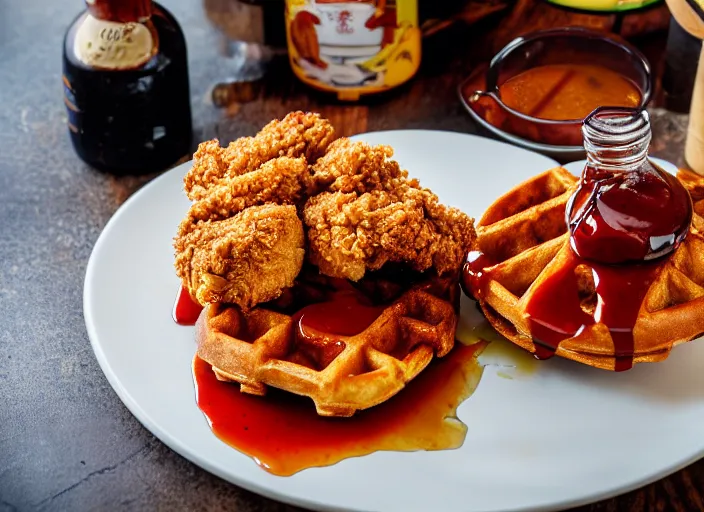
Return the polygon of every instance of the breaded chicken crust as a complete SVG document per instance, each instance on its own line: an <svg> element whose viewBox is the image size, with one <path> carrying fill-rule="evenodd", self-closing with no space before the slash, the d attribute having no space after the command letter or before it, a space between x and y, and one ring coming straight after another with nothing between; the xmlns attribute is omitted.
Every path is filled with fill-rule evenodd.
<svg viewBox="0 0 704 512"><path fill-rule="evenodd" d="M301 269L305 254L304 231L295 207L291 205L266 204L247 208L234 216L220 221L199 223L190 233L176 240L176 272L197 300L203 305L215 302L236 304L245 311L260 303L275 299L287 288L292 286Z"/></svg>
<svg viewBox="0 0 704 512"><path fill-rule="evenodd" d="M177 236L183 236L190 232L200 221L213 221L226 219L252 206L260 205L270 202L278 204L296 204L306 198L308 190L311 185L311 176L305 158L278 157L265 163L259 168L251 172L224 180L208 189L208 193L192 205L179 227Z"/></svg>
<svg viewBox="0 0 704 512"><path fill-rule="evenodd" d="M366 143L353 141L348 138L342 138L333 142L329 147L327 152L312 166L314 187L319 191L325 191L363 194L372 190L384 190L391 191L405 187L408 183L408 175L406 171L401 169L398 163L390 159L393 154L393 149L389 146L384 145L370 146Z"/></svg>
<svg viewBox="0 0 704 512"><path fill-rule="evenodd" d="M290 113L281 120L274 120L269 123L253 137L243 137L232 142L226 147L221 147L217 139L201 143L194 155L192 167L184 178L184 188L189 199L196 200L203 198L211 187L221 184L229 179L257 170L268 161L283 156L295 158L302 157L311 163L323 155L335 137L335 131L329 121L314 113L306 113L298 111Z"/></svg>
<svg viewBox="0 0 704 512"><path fill-rule="evenodd" d="M304 222L308 229L308 260L319 267L321 272L332 277L344 278L356 281L362 278L367 270L378 270L387 262L404 263L417 271L425 271L433 267L439 275L458 272L466 252L476 237L472 220L459 210L438 204L436 196L427 190L408 187L404 192L396 191L392 193L381 190L374 190L358 196L354 193L325 192L308 200L303 211Z"/></svg>
<svg viewBox="0 0 704 512"><path fill-rule="evenodd" d="M315 114L295 112L278 121L272 121L255 136L237 140L223 149L216 140L202 143L195 155L193 167L184 179L185 190L194 203L179 227L175 241L177 273L194 297L203 304L210 302L233 302L245 310L279 296L285 288L292 286L305 256L326 275L356 281L362 278L367 270L379 270L386 262L401 263L420 272L433 269L438 274L458 274L464 257L476 238L472 219L457 209L441 205L436 195L424 188L394 161L392 148L384 145L373 146L346 138L334 140L334 131L328 121Z"/></svg>
<svg viewBox="0 0 704 512"><path fill-rule="evenodd" d="M367 270L378 270L387 262L403 263L418 271L424 271L433 268L440 274L459 272L464 256L476 237L472 219L458 209L442 205L430 190L421 188L417 180L408 178L408 174L394 161L392 148L384 145L371 146L363 142L343 138L335 141L313 167L313 180L318 188L328 190L308 199L303 210L303 219L306 226L309 244L308 259L326 275L356 281L362 278Z"/></svg>

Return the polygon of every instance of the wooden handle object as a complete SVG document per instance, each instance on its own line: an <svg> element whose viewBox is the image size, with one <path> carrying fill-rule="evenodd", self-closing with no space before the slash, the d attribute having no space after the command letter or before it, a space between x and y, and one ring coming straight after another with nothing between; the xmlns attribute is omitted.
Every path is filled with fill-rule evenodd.
<svg viewBox="0 0 704 512"><path fill-rule="evenodd" d="M692 98L687 136L685 146L685 160L692 169L699 174L704 175L704 47L699 60ZM700 39L704 38L704 21L700 7L695 8L686 0L665 0L672 14L680 25L691 35Z"/></svg>
<svg viewBox="0 0 704 512"><path fill-rule="evenodd" d="M704 39L704 20L700 13L700 9L695 10L687 0L666 0L668 7L680 26L686 30L691 35L700 39Z"/></svg>
<svg viewBox="0 0 704 512"><path fill-rule="evenodd" d="M699 174L704 175L704 49L703 47L699 60L693 91L689 117L689 122L685 146L685 160L692 170Z"/></svg>

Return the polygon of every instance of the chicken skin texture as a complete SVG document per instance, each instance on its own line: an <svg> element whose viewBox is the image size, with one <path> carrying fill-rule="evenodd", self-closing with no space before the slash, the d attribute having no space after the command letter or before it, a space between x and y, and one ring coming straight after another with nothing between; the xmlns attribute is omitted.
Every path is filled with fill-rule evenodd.
<svg viewBox="0 0 704 512"><path fill-rule="evenodd" d="M420 188L418 180L410 180L395 161L389 160L393 151L387 146L371 147L364 143L341 139L332 144L326 154L314 166L314 180L319 184L324 184L328 190L310 198L303 208L303 218L307 231L309 246L308 259L326 275L356 281L362 278L367 270L378 270L387 262L405 263L418 272L434 268L438 274L458 273L467 250L471 247L476 237L472 219L457 209L441 205L436 195L429 190Z"/></svg>
<svg viewBox="0 0 704 512"><path fill-rule="evenodd" d="M184 188L189 199L196 201L208 194L208 189L217 186L230 179L256 170L269 161L282 156L294 158L303 157L307 162L312 163L325 153L329 145L335 139L335 131L330 123L318 114L299 112L289 113L284 119L272 121L253 137L243 137L232 142L226 147L220 147L218 140L211 140L200 144L194 156L192 167L184 179Z"/></svg>
<svg viewBox="0 0 704 512"><path fill-rule="evenodd" d="M346 138L334 139L334 131L328 121L315 114L295 112L278 121L271 122L253 137L242 138L221 149L217 140L202 143L195 154L193 167L184 179L184 189L193 203L180 225L174 242L176 271L192 296L202 304L217 302L235 304L245 311L276 298L293 285L306 259L327 276L358 281L369 271L379 270L387 263L399 263L420 272L433 271L439 275L458 274L465 255L476 239L473 220L457 209L441 205L436 195L424 188L394 161L392 148L384 145L373 146Z"/></svg>
<svg viewBox="0 0 704 512"><path fill-rule="evenodd" d="M304 222L308 229L309 261L318 266L321 272L329 276L357 281L362 278L367 270L378 270L387 262L404 263L418 271L425 271L433 267L439 275L458 272L466 252L476 237L471 219L457 209L437 204L437 197L428 191L409 187L402 195L376 190L358 196L354 193L326 192L309 199L304 208Z"/></svg>
<svg viewBox="0 0 704 512"><path fill-rule="evenodd" d="M251 172L224 180L208 189L208 193L193 204L178 229L178 237L187 235L202 221L214 221L226 219L252 206L260 205L270 202L278 204L296 204L304 200L311 185L311 179L308 165L304 158L279 157L265 163L258 169Z"/></svg>
<svg viewBox="0 0 704 512"><path fill-rule="evenodd" d="M201 222L187 235L177 238L175 245L176 253L175 265L177 274L188 288L192 296L202 305L215 302L236 304L245 312L257 304L275 299L287 288L292 286L301 269L305 254L305 241L303 227L294 205L269 204L248 207L232 217L217 221Z"/></svg>
<svg viewBox="0 0 704 512"><path fill-rule="evenodd" d="M347 138L340 138L332 143L325 154L312 166L314 187L318 191L324 191L362 194L374 190L384 190L391 191L405 187L409 184L407 172L401 169L398 163L390 159L393 154L393 148L384 145L370 146L365 143L351 140Z"/></svg>

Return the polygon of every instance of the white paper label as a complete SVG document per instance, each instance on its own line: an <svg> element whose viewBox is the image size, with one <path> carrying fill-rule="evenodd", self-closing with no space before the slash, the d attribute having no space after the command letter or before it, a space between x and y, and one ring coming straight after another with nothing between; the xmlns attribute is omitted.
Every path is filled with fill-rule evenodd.
<svg viewBox="0 0 704 512"><path fill-rule="evenodd" d="M136 68L144 64L151 58L154 52L154 43L152 35L148 28L140 23L119 23L98 19L89 14L78 29L75 37L74 50L77 58L90 67L113 70Z"/></svg>

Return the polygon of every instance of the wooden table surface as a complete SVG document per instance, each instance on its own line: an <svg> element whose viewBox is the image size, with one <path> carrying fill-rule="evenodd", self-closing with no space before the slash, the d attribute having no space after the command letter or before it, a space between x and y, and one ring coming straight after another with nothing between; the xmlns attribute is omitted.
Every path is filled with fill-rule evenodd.
<svg viewBox="0 0 704 512"><path fill-rule="evenodd" d="M176 455L141 426L112 391L93 356L83 322L81 304L83 277L92 246L115 209L153 176L117 177L99 173L85 166L73 153L66 129L60 77L61 40L65 29L82 7L82 1L26 0L0 3L0 216L3 220L0 244L0 394L0 511L29 510L230 510L267 512L299 510L255 495L225 482ZM181 22L188 40L195 141L218 136L223 143L255 132L261 125L294 109L315 110L330 118L342 134L401 128L443 129L469 133L478 131L456 98L457 83L490 56L492 24L444 31L426 42L423 66L418 78L393 93L349 106L312 92L293 77L284 58L275 60L258 95L251 101L217 109L210 100L210 88L231 74L233 62L220 55L221 37L214 27L226 6L223 0L206 0L205 5L193 0L163 0ZM587 511L683 511L704 510L704 460L644 488L578 510ZM654 154L681 165L686 116L653 109ZM666 34L658 33L636 40L660 70Z"/></svg>

